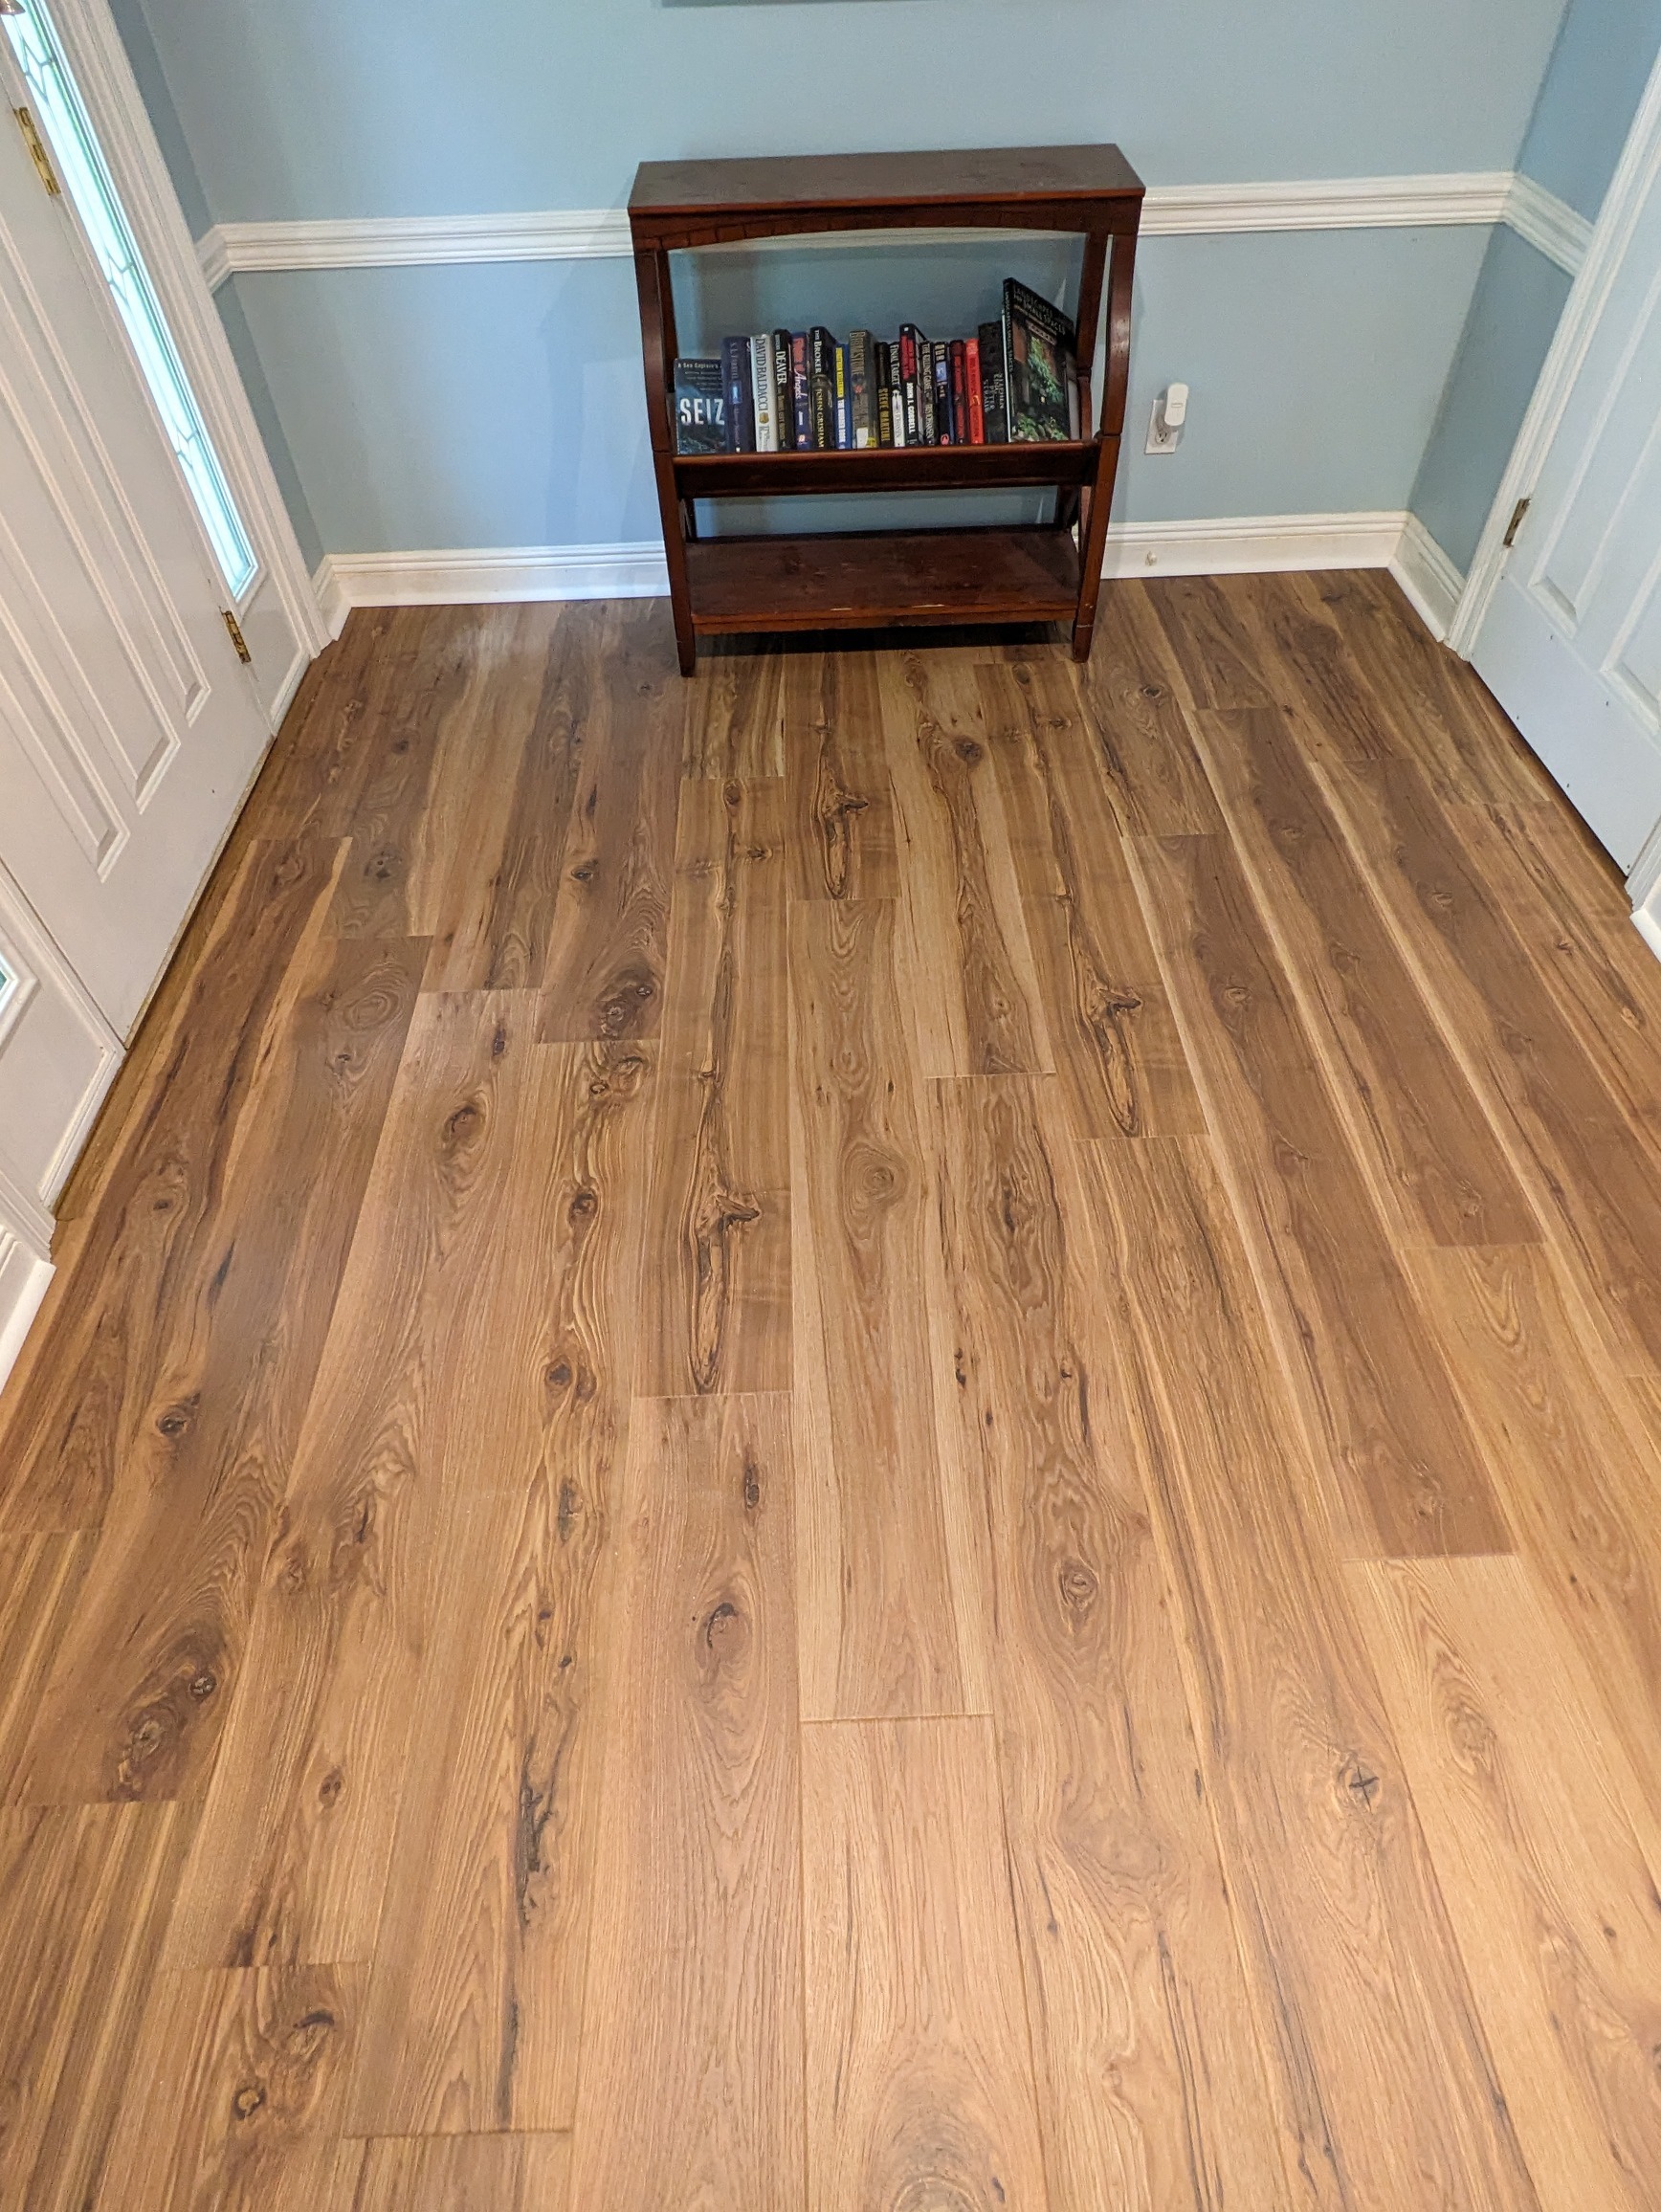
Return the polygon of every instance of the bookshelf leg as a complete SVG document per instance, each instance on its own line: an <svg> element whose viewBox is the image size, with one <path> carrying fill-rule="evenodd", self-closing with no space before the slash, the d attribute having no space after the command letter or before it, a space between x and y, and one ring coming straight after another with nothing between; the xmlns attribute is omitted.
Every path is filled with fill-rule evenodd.
<svg viewBox="0 0 1661 2212"><path fill-rule="evenodd" d="M673 608L679 672L683 677L690 677L695 673L697 653L696 635L689 613L683 610L678 604Z"/></svg>

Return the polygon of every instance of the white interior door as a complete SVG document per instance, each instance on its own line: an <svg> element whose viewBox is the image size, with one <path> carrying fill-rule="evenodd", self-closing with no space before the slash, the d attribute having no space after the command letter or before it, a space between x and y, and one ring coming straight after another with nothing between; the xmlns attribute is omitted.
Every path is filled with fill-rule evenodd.
<svg viewBox="0 0 1661 2212"><path fill-rule="evenodd" d="M1661 146L1639 186L1634 221L1534 488L1532 498L1471 653L1476 668L1607 851L1629 873L1661 815Z"/></svg>
<svg viewBox="0 0 1661 2212"><path fill-rule="evenodd" d="M0 118L0 861L107 1023L124 1036L145 1001L255 773L271 732L223 617L233 602L128 334L69 194L49 192L17 122ZM27 107L30 88L2 39L0 76L10 107Z"/></svg>

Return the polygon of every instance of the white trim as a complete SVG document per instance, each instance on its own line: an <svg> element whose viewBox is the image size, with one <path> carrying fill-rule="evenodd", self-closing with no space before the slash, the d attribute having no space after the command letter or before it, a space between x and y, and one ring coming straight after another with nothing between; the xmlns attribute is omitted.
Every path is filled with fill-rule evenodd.
<svg viewBox="0 0 1661 2212"><path fill-rule="evenodd" d="M1103 575L1110 577L1258 572L1345 567L1389 567L1427 620L1452 567L1414 518L1400 510L1134 523L1110 527ZM662 545L655 540L614 543L475 549L444 549L327 556L315 576L316 590L337 634L352 607L470 604L665 595L669 586Z"/></svg>
<svg viewBox="0 0 1661 2212"><path fill-rule="evenodd" d="M5 1383L43 1301L55 1271L51 1260L0 1216L0 1387Z"/></svg>
<svg viewBox="0 0 1661 2212"><path fill-rule="evenodd" d="M313 573L312 584L331 641L339 639L353 605L332 557L326 556Z"/></svg>
<svg viewBox="0 0 1661 2212"><path fill-rule="evenodd" d="M1389 564L1393 575L1434 637L1444 640L1457 605L1464 579L1454 563L1415 515L1407 514L1397 553Z"/></svg>
<svg viewBox="0 0 1661 2212"><path fill-rule="evenodd" d="M1651 951L1661 960L1661 822L1658 822L1642 846L1626 879L1625 887L1632 906L1632 922Z"/></svg>
<svg viewBox="0 0 1661 2212"><path fill-rule="evenodd" d="M1593 232L1593 223L1533 179L1518 173L1512 181L1503 218L1508 227L1570 276L1578 275L1584 262Z"/></svg>
<svg viewBox="0 0 1661 2212"><path fill-rule="evenodd" d="M297 538L137 83L105 0L53 0L53 19L60 38L221 460L251 530L261 564L271 574L296 639L315 654L326 640Z"/></svg>
<svg viewBox="0 0 1661 2212"><path fill-rule="evenodd" d="M1531 493L1565 410L1661 160L1661 63L1656 62L1559 324L1474 555L1447 640L1453 650L1468 656L1475 643L1506 559L1505 536L1518 500Z"/></svg>
<svg viewBox="0 0 1661 2212"><path fill-rule="evenodd" d="M668 591L666 560L661 541L655 540L609 544L413 551L326 557L318 572L319 600L343 624L345 612L357 606L412 606L660 596Z"/></svg>
<svg viewBox="0 0 1661 2212"><path fill-rule="evenodd" d="M593 209L478 215L243 222L218 224L196 245L200 267L212 287L238 272L622 257L631 253L628 216L624 210ZM1151 188L1144 202L1141 233L1151 236L1488 224L1510 219L1514 202L1526 208L1538 230L1551 229L1539 208L1551 198L1536 186L1517 203L1518 179L1505 171ZM944 230L863 233L866 238L909 246L989 234ZM831 232L749 243L789 250L847 244L850 232Z"/></svg>

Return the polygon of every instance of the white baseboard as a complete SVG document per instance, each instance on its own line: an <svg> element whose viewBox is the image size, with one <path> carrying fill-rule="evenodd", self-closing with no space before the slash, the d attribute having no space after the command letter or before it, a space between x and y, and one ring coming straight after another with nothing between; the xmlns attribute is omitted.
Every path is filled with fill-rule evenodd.
<svg viewBox="0 0 1661 2212"><path fill-rule="evenodd" d="M1392 574L1433 635L1440 641L1445 641L1465 582L1462 573L1415 515L1406 517L1399 548L1389 564Z"/></svg>
<svg viewBox="0 0 1661 2212"><path fill-rule="evenodd" d="M417 551L326 557L315 577L321 604L336 635L352 607L487 604L667 595L667 566L661 542L653 540L606 544Z"/></svg>
<svg viewBox="0 0 1661 2212"><path fill-rule="evenodd" d="M1105 577L1265 572L1372 566L1390 567L1428 624L1441 635L1460 581L1451 563L1415 519L1401 510L1129 523L1111 528L1103 570ZM668 580L662 546L655 541L588 545L433 550L326 557L314 581L332 635L338 635L351 607L480 604L665 595Z"/></svg>

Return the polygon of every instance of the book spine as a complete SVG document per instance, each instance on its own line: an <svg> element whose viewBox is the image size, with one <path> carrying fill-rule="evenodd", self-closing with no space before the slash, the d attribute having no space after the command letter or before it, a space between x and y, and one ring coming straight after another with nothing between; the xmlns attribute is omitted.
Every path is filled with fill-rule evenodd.
<svg viewBox="0 0 1661 2212"><path fill-rule="evenodd" d="M950 376L950 361L949 344L945 342L935 342L931 349L935 443L944 446L953 445Z"/></svg>
<svg viewBox="0 0 1661 2212"><path fill-rule="evenodd" d="M773 414L774 374L771 333L763 332L752 335L750 342L752 390L757 453L769 453L777 450L777 432Z"/></svg>
<svg viewBox="0 0 1661 2212"><path fill-rule="evenodd" d="M1004 326L1000 321L981 324L979 331L983 411L986 441L994 444L1008 442Z"/></svg>
<svg viewBox="0 0 1661 2212"><path fill-rule="evenodd" d="M838 342L834 349L834 401L835 445L838 451L848 451L853 444L852 399L850 385L849 351L846 343Z"/></svg>
<svg viewBox="0 0 1661 2212"><path fill-rule="evenodd" d="M966 376L966 343L960 339L950 343L949 358L953 442L960 446L971 443Z"/></svg>
<svg viewBox="0 0 1661 2212"><path fill-rule="evenodd" d="M966 340L964 346L964 381L967 410L969 443L982 446L986 442L982 380L981 347L979 337Z"/></svg>
<svg viewBox="0 0 1661 2212"><path fill-rule="evenodd" d="M874 338L871 350L872 405L873 414L873 444L878 447L888 447L893 445L890 382L889 349L885 342Z"/></svg>
<svg viewBox="0 0 1661 2212"><path fill-rule="evenodd" d="M907 446L934 444L931 365L928 355L928 343L916 325L904 325L901 334L902 380L906 438Z"/></svg>
<svg viewBox="0 0 1661 2212"><path fill-rule="evenodd" d="M774 366L774 392L773 409L777 448L782 451L792 450L796 443L792 386L792 345L790 332L782 329L773 331L771 338Z"/></svg>
<svg viewBox="0 0 1661 2212"><path fill-rule="evenodd" d="M812 445L815 450L832 450L835 443L834 367L835 343L830 331L823 326L814 326L808 334L808 348Z"/></svg>
<svg viewBox="0 0 1661 2212"><path fill-rule="evenodd" d="M893 445L902 449L907 442L898 337L887 347L887 379L889 390L889 408Z"/></svg>
<svg viewBox="0 0 1661 2212"><path fill-rule="evenodd" d="M858 451L877 445L872 357L873 337L868 329L852 332L848 343L852 445Z"/></svg>
<svg viewBox="0 0 1661 2212"><path fill-rule="evenodd" d="M728 450L732 452L752 452L756 450L752 380L750 365L750 341L743 337L728 337L723 341L722 355L728 423Z"/></svg>
<svg viewBox="0 0 1661 2212"><path fill-rule="evenodd" d="M797 450L812 450L813 440L808 343L807 333L795 333L790 336L791 391L794 425L794 442Z"/></svg>

